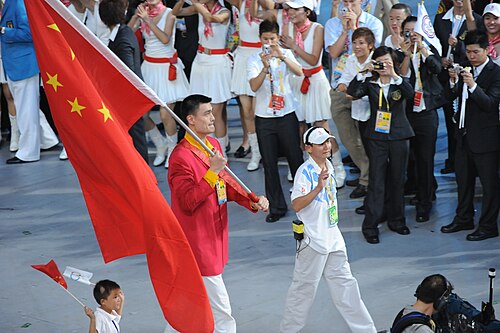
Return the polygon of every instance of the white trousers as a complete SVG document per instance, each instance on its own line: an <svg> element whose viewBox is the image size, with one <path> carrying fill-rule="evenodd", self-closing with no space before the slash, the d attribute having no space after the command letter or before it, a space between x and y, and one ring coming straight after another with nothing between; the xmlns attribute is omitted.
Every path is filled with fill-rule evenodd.
<svg viewBox="0 0 500 333"><path fill-rule="evenodd" d="M39 109L40 125L40 148L43 149L48 149L58 144L60 142L59 141L55 133L50 125L47 120L44 113L40 110Z"/></svg>
<svg viewBox="0 0 500 333"><path fill-rule="evenodd" d="M231 308L228 294L221 274L214 276L202 276L208 296L211 308L213 313L215 325L214 333L236 333L236 322L231 313ZM163 333L178 333L178 331L171 327L167 321L167 325Z"/></svg>
<svg viewBox="0 0 500 333"><path fill-rule="evenodd" d="M29 78L17 81L12 81L7 76L7 82L13 97L16 110L16 114L17 122L20 134L19 143L19 149L16 153L16 157L24 161L36 161L40 159L40 129L39 106L39 75L38 74Z"/></svg>
<svg viewBox="0 0 500 333"><path fill-rule="evenodd" d="M280 332L285 333L299 332L305 326L308 314L312 305L321 277L324 277L334 304L353 333L377 333L374 323L366 307L361 298L357 281L352 274L345 249L327 254L320 254L308 246L301 251L296 259L293 280L287 295L284 316L280 325Z"/></svg>

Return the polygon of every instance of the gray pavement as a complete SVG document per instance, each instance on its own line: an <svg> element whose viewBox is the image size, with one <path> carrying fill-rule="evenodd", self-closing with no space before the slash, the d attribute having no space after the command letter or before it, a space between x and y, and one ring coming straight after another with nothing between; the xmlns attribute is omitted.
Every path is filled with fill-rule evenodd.
<svg viewBox="0 0 500 333"><path fill-rule="evenodd" d="M123 332L162 332L165 324L151 285L144 256L129 257L107 264L103 262L75 173L70 163L58 160L59 151L42 152L41 162L22 165L6 165L4 161L11 156L4 141L0 151L0 333L29 332L38 333L87 332L88 320L81 307L48 277L31 268L31 264L43 264L54 258L62 272L67 265L94 272L94 281L106 278L118 281L127 296L121 327ZM465 232L448 235L439 232L439 227L452 221L456 202L454 175L441 175L436 171L439 186L436 203L429 223L416 224L414 207L407 205L406 214L411 236L401 236L389 231L384 223L381 227L381 244L371 246L365 242L360 231L362 216L354 214L354 208L361 204L361 199L348 199L351 188L341 189L339 193L341 229L345 238L353 273L358 280L363 298L379 330L388 328L401 307L412 302L416 286L427 275L439 272L448 277L460 295L476 306L488 297L488 283L487 271L489 267L500 268L500 253L499 238L478 242L465 241ZM243 333L266 332L277 332L293 270L295 243L291 231L292 212L275 224L264 223L265 214L253 214L231 202L229 206L230 228L230 259L224 274L239 332ZM350 332L329 298L328 291L322 282L304 333ZM264 193L263 169L248 174L245 161L231 159L230 166L256 193ZM86 304L95 307L90 287L68 280L69 289ZM229 116L231 143L234 152L241 141L238 114L232 106ZM436 163L436 170L440 169L446 156L444 126L440 126ZM162 192L169 200L169 190L166 181L166 169L154 168ZM281 171L282 184L287 191L291 185L286 179L287 168L283 164ZM499 298L500 289L496 288L495 299Z"/></svg>

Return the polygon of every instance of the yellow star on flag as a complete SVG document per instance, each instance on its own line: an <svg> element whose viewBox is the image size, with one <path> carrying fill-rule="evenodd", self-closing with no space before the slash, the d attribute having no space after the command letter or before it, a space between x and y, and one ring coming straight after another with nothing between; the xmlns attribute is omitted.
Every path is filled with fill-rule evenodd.
<svg viewBox="0 0 500 333"><path fill-rule="evenodd" d="M54 30L58 32L60 32L60 30L57 25L57 24L54 23L47 26L47 27Z"/></svg>
<svg viewBox="0 0 500 333"><path fill-rule="evenodd" d="M57 87L63 87L63 86L58 80L58 74L56 74L53 76L51 76L48 72L46 73L49 79L50 80L46 81L47 84L52 85L55 91L56 93L57 91Z"/></svg>
<svg viewBox="0 0 500 333"><path fill-rule="evenodd" d="M72 49L70 48L71 57L72 61L75 59L75 55Z"/></svg>
<svg viewBox="0 0 500 333"><path fill-rule="evenodd" d="M97 110L99 112L103 114L104 116L104 122L105 122L109 119L113 120L114 121L110 113L110 110L105 106L103 102L102 103L102 108Z"/></svg>
<svg viewBox="0 0 500 333"><path fill-rule="evenodd" d="M77 112L80 117L82 117L81 110L85 109L87 107L80 105L79 104L77 98L75 97L74 101L67 100L68 103L72 106L71 113L76 112Z"/></svg>

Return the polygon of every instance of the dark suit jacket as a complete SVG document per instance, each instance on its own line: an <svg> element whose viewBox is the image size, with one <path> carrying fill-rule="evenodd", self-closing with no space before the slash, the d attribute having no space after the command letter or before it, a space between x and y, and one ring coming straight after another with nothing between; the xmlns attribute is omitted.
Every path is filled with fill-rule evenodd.
<svg viewBox="0 0 500 333"><path fill-rule="evenodd" d="M472 152L477 153L486 153L500 150L500 129L499 112L500 90L500 67L490 59L479 75L476 80L477 86L473 93L469 93L469 97L466 102L465 130L466 134L464 138L463 134L463 130L458 130L460 111L455 114L456 126L456 134L459 146L466 139ZM452 90L449 84L445 90L446 96L450 100L460 97L459 111L462 104L462 99L463 81L461 77ZM467 62L460 65L465 66L473 67Z"/></svg>
<svg viewBox="0 0 500 333"><path fill-rule="evenodd" d="M432 48L433 55L428 56L424 62L421 58L419 71L423 89L423 94L426 110L434 110L444 105L447 101L444 95L443 87L438 78L438 74L442 72L442 67L441 60L436 50ZM416 77L413 65L410 62L410 82L414 88L415 87ZM413 112L413 103L407 103L407 112Z"/></svg>
<svg viewBox="0 0 500 333"><path fill-rule="evenodd" d="M365 138L376 140L397 140L406 139L414 136L413 130L406 116L406 103L413 103L414 91L408 80L404 78L401 85L391 85L389 88L389 96L387 100L389 104L389 110L391 113L391 125L389 133L380 133L375 131L376 117L379 106L379 100L380 86L376 83L372 81L368 81L370 78L364 81L358 81L356 77L350 84L346 93L356 98L360 98L367 95L369 98L371 115L363 134ZM383 108L386 111L386 100L384 97Z"/></svg>

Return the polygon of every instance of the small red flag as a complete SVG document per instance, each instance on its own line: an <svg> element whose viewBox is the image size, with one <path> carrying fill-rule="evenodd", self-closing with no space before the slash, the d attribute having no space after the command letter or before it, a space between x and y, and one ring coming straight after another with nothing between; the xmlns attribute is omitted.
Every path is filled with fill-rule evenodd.
<svg viewBox="0 0 500 333"><path fill-rule="evenodd" d="M31 267L44 273L47 275L56 282L66 289L67 289L67 284L65 280L59 270L54 260L50 260L47 264L43 265L31 265Z"/></svg>
<svg viewBox="0 0 500 333"><path fill-rule="evenodd" d="M158 187L155 175L134 148L128 130L143 114L156 104L162 103L156 95L76 18L57 0L26 0L25 2L41 76L55 122L72 164L77 174L103 257L105 262L132 255L146 254L150 277L164 316L175 329L182 332L208 333L213 332L214 324L211 309L200 272L189 244L177 220Z"/></svg>

